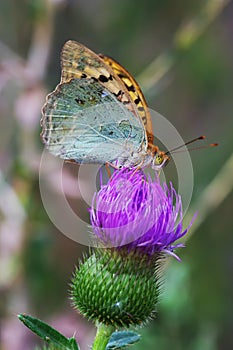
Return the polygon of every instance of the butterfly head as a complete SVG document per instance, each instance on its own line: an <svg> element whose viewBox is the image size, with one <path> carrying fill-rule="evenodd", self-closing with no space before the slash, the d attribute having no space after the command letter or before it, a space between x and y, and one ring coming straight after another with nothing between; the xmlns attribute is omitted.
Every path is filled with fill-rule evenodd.
<svg viewBox="0 0 233 350"><path fill-rule="evenodd" d="M157 150L154 154L153 156L152 167L155 170L159 170L166 166L170 160L171 158L164 152Z"/></svg>

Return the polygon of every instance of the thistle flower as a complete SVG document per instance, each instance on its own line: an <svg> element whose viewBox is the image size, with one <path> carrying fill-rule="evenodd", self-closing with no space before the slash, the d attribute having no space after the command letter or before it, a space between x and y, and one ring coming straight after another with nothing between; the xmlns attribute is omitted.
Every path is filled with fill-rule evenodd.
<svg viewBox="0 0 233 350"><path fill-rule="evenodd" d="M179 259L173 252L174 248L183 247L183 245L174 242L186 234L188 229L182 230L182 207L181 198L176 192L172 185L161 184L157 175L153 180L149 175L148 177L141 171L122 169L121 171L115 172L107 185L103 185L100 190L94 197L91 211L91 223L95 235L105 248L110 247L127 248L128 251L138 248L143 252L150 255L163 252L174 256Z"/></svg>
<svg viewBox="0 0 233 350"><path fill-rule="evenodd" d="M170 187L165 184L161 185L157 176L152 178L137 170L123 169L115 172L106 185L102 184L100 190L95 194L90 212L91 222L94 234L99 245L90 257L85 259L74 274L72 289L71 293L74 305L84 316L98 323L117 328L141 325L150 319L155 315L160 290L161 278L161 269L165 255L173 255L179 260L178 256L173 252L175 248L184 246L176 241L186 234L188 229L182 230L182 209L181 198L170 183Z"/></svg>

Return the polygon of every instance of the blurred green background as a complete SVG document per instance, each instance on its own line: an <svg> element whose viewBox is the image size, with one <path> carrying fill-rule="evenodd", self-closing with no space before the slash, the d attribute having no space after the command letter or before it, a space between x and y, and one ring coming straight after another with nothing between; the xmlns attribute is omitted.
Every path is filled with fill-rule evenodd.
<svg viewBox="0 0 233 350"><path fill-rule="evenodd" d="M74 39L99 52L112 56L124 66L138 79L150 107L162 114L175 126L185 140L204 134L208 137L209 142L220 142L220 147L191 152L195 178L193 198L189 212L198 210L199 218L194 225L186 247L180 253L182 264L172 259L168 268L157 319L141 331L142 340L134 349L186 350L233 349L233 230L232 211L233 161L232 156L233 136L233 44L233 1L211 0L207 1L193 0L149 0L145 1L79 0L2 0L0 7L0 212L0 350L28 350L41 343L16 318L17 313L24 312L43 319L68 336L75 334L83 349L87 350L91 345L95 332L94 327L79 316L71 307L67 290L74 266L86 248L72 241L59 232L48 218L40 196L38 173L43 146L40 140L40 111L47 93L53 90L60 79L60 50L66 40ZM87 208L74 184L77 173L77 167L69 165L65 169L68 175L66 195L73 208L87 218ZM48 181L51 191L57 192L55 173ZM54 201L55 210L58 203Z"/></svg>

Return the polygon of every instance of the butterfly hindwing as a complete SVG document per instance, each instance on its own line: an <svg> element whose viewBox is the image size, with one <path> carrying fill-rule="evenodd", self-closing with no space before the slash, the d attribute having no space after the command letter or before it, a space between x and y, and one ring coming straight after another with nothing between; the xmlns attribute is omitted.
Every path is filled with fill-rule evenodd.
<svg viewBox="0 0 233 350"><path fill-rule="evenodd" d="M68 82L59 84L54 92L49 95L43 108L42 129L42 139L51 153L67 160L72 160L78 163L102 163L114 161L124 153L126 157L133 152L138 152L142 145L146 144L145 137L146 139L145 131L140 120L120 102L115 95L111 93L106 89L97 81L92 79L83 78L81 79L72 79Z"/></svg>

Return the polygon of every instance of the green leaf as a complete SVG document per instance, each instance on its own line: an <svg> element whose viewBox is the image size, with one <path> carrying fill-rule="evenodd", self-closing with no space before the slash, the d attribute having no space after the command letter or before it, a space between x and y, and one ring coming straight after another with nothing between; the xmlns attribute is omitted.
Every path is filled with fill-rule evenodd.
<svg viewBox="0 0 233 350"><path fill-rule="evenodd" d="M121 331L117 332L114 332L111 337L107 345L106 350L118 349L126 347L135 343L139 341L141 337L140 335L132 331Z"/></svg>
<svg viewBox="0 0 233 350"><path fill-rule="evenodd" d="M75 350L79 350L79 348L75 338L73 337L71 338L69 338L70 345L70 349Z"/></svg>
<svg viewBox="0 0 233 350"><path fill-rule="evenodd" d="M50 344L52 344L58 346L60 350L77 350L79 349L76 341L75 338L67 338L56 330L47 324L38 319L33 317L29 315L19 314L18 317L20 321L32 331L39 336L45 341Z"/></svg>

